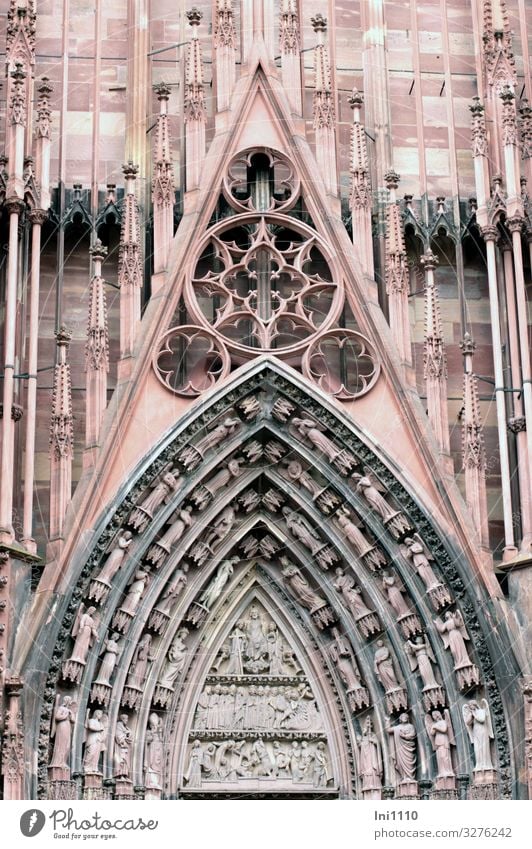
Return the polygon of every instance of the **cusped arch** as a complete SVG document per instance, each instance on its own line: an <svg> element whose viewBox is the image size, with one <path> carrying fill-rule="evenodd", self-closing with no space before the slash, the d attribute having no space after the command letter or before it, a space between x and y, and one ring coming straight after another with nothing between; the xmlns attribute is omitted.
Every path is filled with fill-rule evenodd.
<svg viewBox="0 0 532 849"><path fill-rule="evenodd" d="M165 706L153 702L158 676L174 636L185 623L194 636L189 647L201 643L201 630L210 621L191 622L189 612L222 561L236 551L243 562L256 561L284 606L297 612L301 625L293 625L296 637L305 626L326 658L334 640L345 640L344 656L355 667L369 698L356 701L337 668L330 682L346 717L343 737L335 737L337 750L343 745L346 764L355 763L368 716L385 759L380 788L368 788L360 777L350 784L342 777L343 794L375 799L387 787L400 796L419 795L421 781L436 794L465 794L466 788L451 780L444 788L425 722L434 707L448 712L457 743L453 756L454 777L466 774L476 795L519 795L514 778L519 762L510 759L511 744L505 712L514 707L501 701L506 683L517 671L506 632L485 589L472 577L467 558L446 540L428 510L413 497L396 471L343 414L287 367L265 360L253 363L224 388L217 389L146 457L101 519L89 549L80 547L72 560L73 584L58 606L56 617L47 626L52 658L48 665L41 655L29 659L40 673L35 699L40 713L39 762L40 793L47 794L53 748L49 735L57 698L74 693L78 709L66 782L72 794L81 792L73 777L84 773L84 717L103 706L93 698L102 651L132 580L153 545L168 530L170 517L187 506L194 518L163 563L151 569L151 581L123 635L125 644L109 692L106 752L101 761L103 782L117 779L113 755L119 718L124 710L131 719L130 787L143 787L147 724L153 711L161 718L161 741L170 764L161 776L161 790L171 795L180 791L175 783L179 769L171 758L181 743L172 718L179 687ZM65 665L73 651L72 627L83 603L85 611L90 603L91 585L125 528L133 537L103 605L97 604L97 643L87 655L77 681L65 679ZM476 698L488 706L494 726L493 770L479 781L461 710ZM282 578L279 560L286 556L324 599L331 614L320 622L293 597ZM415 735L415 780L407 781L394 767L390 749L399 715L405 712ZM433 694L433 705L405 650L405 642L425 639L445 698ZM154 652L135 708L123 703L124 691L139 642L149 632ZM437 626L449 611L461 617L472 667L465 675ZM162 635L153 625L153 613L177 569L187 563L186 582ZM374 665L377 640L382 640L390 652L404 695L386 693ZM443 590L439 602L416 569L406 541L417 535ZM130 518L171 469L175 480L139 532ZM382 586L384 566L402 583L401 591L411 606L412 621L401 621ZM380 625L369 634L354 615L348 592L358 585ZM281 510L284 503L323 539L323 551L293 534ZM226 483L209 496L209 482L230 459L245 457L243 474L229 475ZM292 458L299 463L316 486L316 493L282 473L282 461ZM360 524L373 553L363 552L337 520L341 514ZM228 509L240 514L237 521L211 546L208 540ZM368 499L359 481L366 477L385 490L379 501ZM508 650L497 655L488 633L495 622ZM312 440L300 421L321 422L323 438ZM337 567L353 581L344 593L334 586ZM279 510L266 500L270 489L280 495ZM207 490L207 504L198 510L198 491ZM251 538L259 549L245 552ZM190 658L179 672L188 675ZM375 509L386 502L390 511Z"/></svg>

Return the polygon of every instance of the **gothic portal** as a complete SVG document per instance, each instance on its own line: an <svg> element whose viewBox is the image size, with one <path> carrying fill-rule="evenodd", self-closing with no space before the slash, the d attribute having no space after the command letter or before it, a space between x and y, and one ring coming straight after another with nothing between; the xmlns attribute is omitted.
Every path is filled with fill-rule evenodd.
<svg viewBox="0 0 532 849"><path fill-rule="evenodd" d="M532 139L525 31L506 0L472 4L443 0L448 13L441 32L441 4L352 3L347 10L330 0L217 0L188 9L161 1L142 28L143 1L114 16L97 0L90 60L84 54L86 19L81 8L65 20L27 0L7 8L7 101L0 191L8 254L2 269L5 320L0 525L1 774L6 799L525 799L532 785L530 735L532 687L525 642L530 625L532 399L527 311L532 225L526 185ZM51 51L75 39L82 72L50 62ZM399 202L396 167L406 174L404 202ZM42 425L49 427L49 446L42 446Z"/></svg>

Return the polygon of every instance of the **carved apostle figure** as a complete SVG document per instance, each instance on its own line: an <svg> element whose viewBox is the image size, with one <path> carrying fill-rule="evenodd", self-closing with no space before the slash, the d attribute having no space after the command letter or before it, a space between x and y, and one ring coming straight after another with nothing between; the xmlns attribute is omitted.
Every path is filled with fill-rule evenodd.
<svg viewBox="0 0 532 849"><path fill-rule="evenodd" d="M414 534L413 537L406 537L404 541L408 557L428 590L432 589L439 585L440 583L429 562L429 559L434 560L424 545L419 534Z"/></svg>
<svg viewBox="0 0 532 849"><path fill-rule="evenodd" d="M86 609L81 603L72 631L72 635L75 639L75 641L70 660L81 664L85 664L89 650L98 634L96 626L98 621L95 616L96 608L92 606Z"/></svg>
<svg viewBox="0 0 532 849"><path fill-rule="evenodd" d="M396 510L390 507L383 496L379 491L380 485L378 481L370 474L362 475L355 473L351 476L356 482L356 492L360 494L366 501L372 510L381 516L383 521L387 521L395 515Z"/></svg>
<svg viewBox="0 0 532 849"><path fill-rule="evenodd" d="M410 666L412 671L418 670L423 683L424 689L429 689L439 687L438 683L435 678L431 662L436 663L428 638L424 635L417 635L414 641L408 640L405 644L405 648L410 660Z"/></svg>
<svg viewBox="0 0 532 849"><path fill-rule="evenodd" d="M87 710L85 725L85 733L84 738L85 746L83 760L83 769L85 774L94 774L99 772L99 767L100 755L105 749L105 740L107 728L107 715L102 710L96 709L90 716L90 710Z"/></svg>
<svg viewBox="0 0 532 849"><path fill-rule="evenodd" d="M377 648L374 655L374 670L378 679L384 688L386 692L396 689L400 687L396 674L391 653L389 649L382 640L377 640Z"/></svg>
<svg viewBox="0 0 532 849"><path fill-rule="evenodd" d="M341 449L330 440L324 433L323 428L311 419L293 418L292 424L302 438L306 438L312 443L314 447L321 451L327 456L329 460L333 460L337 455L341 453Z"/></svg>
<svg viewBox="0 0 532 849"><path fill-rule="evenodd" d="M72 729L76 719L76 705L72 697L66 696L60 701L61 697L57 694L53 715L51 733L51 737L54 741L54 746L49 766L55 768L68 770L70 765Z"/></svg>
<svg viewBox="0 0 532 849"><path fill-rule="evenodd" d="M304 470L300 462L295 460L292 460L286 463L286 472L289 479L299 485L301 485L310 492L313 498L319 494L322 488L316 482L307 471Z"/></svg>
<svg viewBox="0 0 532 849"><path fill-rule="evenodd" d="M354 547L357 552L361 555L367 551L372 545L366 538L352 519L348 511L343 509L337 514L337 521L345 537Z"/></svg>
<svg viewBox="0 0 532 849"><path fill-rule="evenodd" d="M343 569L339 567L336 570L336 578L333 585L342 595L346 601L356 621L364 616L371 615L372 611L367 607L363 600L361 588L354 585L354 578L350 575L346 575Z"/></svg>
<svg viewBox="0 0 532 849"><path fill-rule="evenodd" d="M382 572L382 585L391 606L399 618L400 617L411 615L412 611L404 597L401 584L397 577L387 572Z"/></svg>
<svg viewBox="0 0 532 849"><path fill-rule="evenodd" d="M382 786L383 766L380 744L377 736L373 730L371 717L367 716L362 729L362 736L358 737L359 755L359 771L362 783L362 792L380 791Z"/></svg>
<svg viewBox="0 0 532 849"><path fill-rule="evenodd" d="M156 479L156 483L149 494L133 509L128 523L133 527L140 532L144 531L149 521L161 505L169 499L170 494L176 490L179 484L179 479L180 473L175 469L170 469L162 475L162 477Z"/></svg>
<svg viewBox="0 0 532 849"><path fill-rule="evenodd" d="M136 572L131 582L126 596L121 606L121 610L127 613L131 616L134 616L139 605L150 578L149 571L144 567L139 567Z"/></svg>
<svg viewBox="0 0 532 849"><path fill-rule="evenodd" d="M179 568L174 574L171 582L167 587L161 599L157 604L156 608L159 612L164 613L169 616L171 615L174 605L178 597L187 583L187 576L184 569ZM188 568L186 563L184 568Z"/></svg>
<svg viewBox="0 0 532 849"><path fill-rule="evenodd" d="M445 648L450 650L454 661L455 669L470 666L471 662L465 642L469 639L461 613L458 610L454 612L446 611L443 622L438 616L435 620L435 624L442 637Z"/></svg>
<svg viewBox="0 0 532 849"><path fill-rule="evenodd" d="M307 548L314 554L323 547L323 543L318 536L316 532L306 520L289 507L285 506L282 510L288 529L295 538L299 540Z"/></svg>
<svg viewBox="0 0 532 849"><path fill-rule="evenodd" d="M195 445L196 450L203 455L208 450L215 447L228 437L233 434L240 424L240 419L228 417Z"/></svg>
<svg viewBox="0 0 532 849"><path fill-rule="evenodd" d="M188 767L183 777L189 788L197 788L201 787L203 756L204 755L202 744L200 740L196 739L193 743L190 751Z"/></svg>
<svg viewBox="0 0 532 849"><path fill-rule="evenodd" d="M133 741L133 737L132 732L128 724L128 718L127 714L121 714L116 725L114 743L113 764L113 774L115 778L128 778L131 770L131 748Z"/></svg>
<svg viewBox="0 0 532 849"><path fill-rule="evenodd" d="M455 775L452 763L451 751L451 747L456 745L449 712L446 708L443 714L436 710L425 717L425 723L428 735L436 755L437 769L437 778L443 778L455 777Z"/></svg>
<svg viewBox="0 0 532 849"><path fill-rule="evenodd" d="M308 582L299 569L285 558L281 556L281 563L283 564L282 575L285 582L289 587L296 600L304 607L311 611L325 605L326 601L312 589Z"/></svg>
<svg viewBox="0 0 532 849"><path fill-rule="evenodd" d="M96 683L109 685L115 667L121 650L119 642L119 633L112 633L110 637L105 641L102 661Z"/></svg>
<svg viewBox="0 0 532 849"><path fill-rule="evenodd" d="M188 629L182 627L178 632L168 652L164 667L163 668L162 675L158 683L163 687L172 689L177 678L183 669L187 653L187 649L185 640L189 633Z"/></svg>
<svg viewBox="0 0 532 849"><path fill-rule="evenodd" d="M146 678L149 663L154 659L151 654L152 637L149 633L145 633L135 650L127 678L126 685L132 687L139 689L143 688Z"/></svg>
<svg viewBox="0 0 532 849"><path fill-rule="evenodd" d="M211 534L207 537L206 544L212 547L218 544L229 534L235 522L235 508L230 505L228 505L216 519L214 522L214 529ZM233 558L233 561L238 562L238 558Z"/></svg>
<svg viewBox="0 0 532 849"><path fill-rule="evenodd" d="M494 767L491 754L491 741L494 737L489 707L486 699L482 699L478 702L473 700L465 704L462 709L464 719L470 740L473 746L475 763L474 772L493 771Z"/></svg>
<svg viewBox="0 0 532 849"><path fill-rule="evenodd" d="M132 541L132 536L131 532L127 531L121 533L118 538L117 543L110 553L101 571L97 576L97 580L101 581L105 583L111 584L114 576L120 569L128 549Z"/></svg>
<svg viewBox="0 0 532 849"><path fill-rule="evenodd" d="M164 752L161 723L161 719L157 713L151 713L148 720L148 727L146 732L144 758L145 787L149 789L162 790L161 783L164 759Z"/></svg>
<svg viewBox="0 0 532 849"><path fill-rule="evenodd" d="M234 571L234 567L239 561L239 557L235 556L227 560L222 561L218 567L216 574L199 599L199 603L208 609L210 609L214 603L219 597Z"/></svg>
<svg viewBox="0 0 532 849"><path fill-rule="evenodd" d="M390 749L393 762L401 783L415 782L417 760L416 743L416 732L414 726L411 724L407 713L402 713L399 717L399 723L386 729L390 737Z"/></svg>
<svg viewBox="0 0 532 849"><path fill-rule="evenodd" d="M362 686L358 669L350 647L339 633L336 628L332 628L335 636L335 640L329 647L329 653L333 661L348 692L358 689Z"/></svg>
<svg viewBox="0 0 532 849"><path fill-rule="evenodd" d="M169 551L174 544L181 538L184 533L192 524L193 520L191 515L192 509L191 505L178 510L172 517L171 523L168 529L161 538L157 541L157 545L164 549Z"/></svg>

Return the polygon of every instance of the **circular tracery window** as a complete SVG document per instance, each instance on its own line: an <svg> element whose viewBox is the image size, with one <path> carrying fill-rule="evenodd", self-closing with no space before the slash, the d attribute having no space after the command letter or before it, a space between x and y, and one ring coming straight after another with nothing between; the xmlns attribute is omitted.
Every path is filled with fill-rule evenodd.
<svg viewBox="0 0 532 849"><path fill-rule="evenodd" d="M230 347L250 351L291 351L306 343L321 329L328 326L338 317L342 304L342 293L334 277L331 260L327 257L316 233L301 222L278 213L261 216L250 213L227 219L211 228L202 246L188 289L191 311L198 323L208 322L209 326L220 333Z"/></svg>

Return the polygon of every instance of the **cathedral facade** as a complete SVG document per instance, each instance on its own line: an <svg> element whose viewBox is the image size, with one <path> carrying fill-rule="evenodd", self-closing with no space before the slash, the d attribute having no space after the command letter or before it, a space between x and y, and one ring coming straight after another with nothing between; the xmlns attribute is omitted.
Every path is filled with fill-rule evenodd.
<svg viewBox="0 0 532 849"><path fill-rule="evenodd" d="M5 153L0 162L2 354L0 533L0 783L4 799L526 799L532 797L532 685L530 646L532 614L532 390L530 348L532 217L527 181L532 175L532 94L525 0L428 0L422 5L391 0L208 0L189 6L180 1L3 0L5 67L1 123Z"/></svg>

